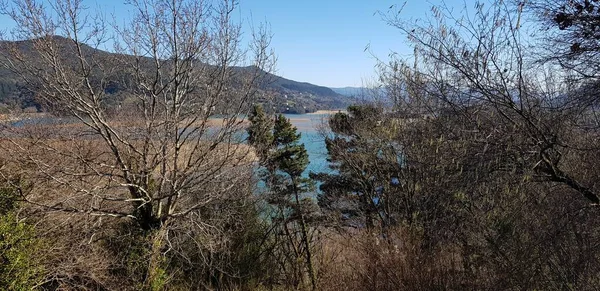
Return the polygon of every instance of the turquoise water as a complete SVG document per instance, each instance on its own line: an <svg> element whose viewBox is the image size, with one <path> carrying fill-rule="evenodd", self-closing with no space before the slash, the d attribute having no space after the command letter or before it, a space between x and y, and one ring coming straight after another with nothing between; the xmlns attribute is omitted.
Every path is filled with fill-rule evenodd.
<svg viewBox="0 0 600 291"><path fill-rule="evenodd" d="M309 156L309 164L303 175L307 177L309 172L330 172L326 158L327 158L327 152L323 136L320 130L323 129L327 122L329 115L325 114L284 114L285 117L288 118L301 134L301 138L300 142L304 144Z"/></svg>
<svg viewBox="0 0 600 291"><path fill-rule="evenodd" d="M328 167L327 158L327 151L323 135L321 132L324 125L327 121L328 115L304 114L283 114L286 118L290 119L293 125L297 127L299 133L301 133L301 137L300 142L303 143L309 155L309 164L303 174L304 177L308 177L309 173L313 172L317 173L321 172L330 173L333 171ZM316 198L316 194L320 193L319 187L320 183L316 182L314 192L307 193L308 197ZM264 182L260 181L258 184L257 193L262 192L265 188Z"/></svg>

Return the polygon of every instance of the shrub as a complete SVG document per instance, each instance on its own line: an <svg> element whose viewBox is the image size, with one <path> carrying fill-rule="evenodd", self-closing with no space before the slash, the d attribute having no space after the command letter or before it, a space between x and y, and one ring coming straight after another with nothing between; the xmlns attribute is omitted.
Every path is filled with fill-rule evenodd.
<svg viewBox="0 0 600 291"><path fill-rule="evenodd" d="M20 219L16 211L17 205L13 189L9 188L0 188L0 290L27 290L31 289L42 282L44 272L43 263L43 257L39 254L43 247L43 241L36 237L36 232L33 226Z"/></svg>

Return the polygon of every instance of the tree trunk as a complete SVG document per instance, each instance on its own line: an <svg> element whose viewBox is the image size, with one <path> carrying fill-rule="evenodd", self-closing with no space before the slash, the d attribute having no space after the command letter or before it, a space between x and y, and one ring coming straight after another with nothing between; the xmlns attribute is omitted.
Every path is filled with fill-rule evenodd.
<svg viewBox="0 0 600 291"><path fill-rule="evenodd" d="M316 290L316 276L314 271L314 267L312 261L312 256L306 223L305 221L304 214L300 209L301 206L300 203L298 191L296 184L296 179L293 179L293 188L295 197L295 201L299 211L300 218L300 222L302 238L301 238L306 250L306 262L308 270L311 283L311 290Z"/></svg>

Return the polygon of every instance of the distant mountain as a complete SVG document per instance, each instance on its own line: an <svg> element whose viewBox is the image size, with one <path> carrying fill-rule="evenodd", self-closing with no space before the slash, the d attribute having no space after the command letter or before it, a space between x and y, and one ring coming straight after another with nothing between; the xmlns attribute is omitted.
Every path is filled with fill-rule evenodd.
<svg viewBox="0 0 600 291"><path fill-rule="evenodd" d="M354 99L349 99L327 87L315 85L309 83L290 80L279 76L272 75L267 90L274 92L275 99L274 100L277 112L298 113L313 112L317 110L328 109L336 109L345 108L354 102Z"/></svg>
<svg viewBox="0 0 600 291"><path fill-rule="evenodd" d="M309 83L290 80L273 74L268 74L268 83L261 88L261 96L265 96L261 103L265 103L273 111L285 113L305 113L325 109L332 109L345 108L354 101L326 87L314 85ZM35 92L26 91L24 87L19 85L17 76L11 71L0 68L0 111L9 108L19 108L34 107L39 110L43 110L42 106L33 98ZM8 55L8 50L16 46L27 57L34 58L33 40L25 40L16 42L0 41L0 57ZM83 44L84 54L89 55L109 61L114 59L131 58L132 56L117 54L96 49ZM107 89L107 93L114 95L116 100L110 101L111 104L119 104L119 92L128 90L127 83L134 81L124 76L119 76L115 79L126 80L110 84ZM52 40L66 52L73 51L74 46L71 40L56 35ZM232 67L241 77L255 67Z"/></svg>
<svg viewBox="0 0 600 291"><path fill-rule="evenodd" d="M360 97L360 96L365 94L367 88L361 87L344 87L340 88L329 88L333 91L341 95L349 97Z"/></svg>

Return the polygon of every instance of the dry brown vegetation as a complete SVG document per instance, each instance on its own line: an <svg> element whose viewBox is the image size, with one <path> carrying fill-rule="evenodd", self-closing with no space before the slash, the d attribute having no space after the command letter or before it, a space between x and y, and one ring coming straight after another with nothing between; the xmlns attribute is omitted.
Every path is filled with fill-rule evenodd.
<svg viewBox="0 0 600 291"><path fill-rule="evenodd" d="M34 117L14 126L3 122L0 139L0 290L562 290L596 290L600 281L600 127L597 70L577 60L594 60L598 39L587 23L600 23L593 1L552 1L531 6L532 13L518 3L476 4L472 16L464 18L443 5L432 8L431 22L407 22L394 10L383 19L405 34L416 55L410 60L395 58L379 65L381 86L371 92L381 103L352 107L332 115L324 133L332 172L310 174L321 184L317 197L310 196L313 182L302 175L309 159L294 127L283 116L273 120L255 106L250 122L238 116L249 116L264 70L272 65L268 32L258 31L249 49L240 48L241 28L230 20L237 1L144 0L131 2L137 12L131 27L113 27L118 33L115 51L131 57L109 60L81 43L101 44L103 21L88 22L99 30L81 31L81 1L56 1L48 8L32 0L18 0L3 11L20 24L14 37L32 40L33 60L16 44L2 62L17 73L49 110L37 123ZM106 88L116 69L136 80L120 109L106 107ZM523 21L534 16L567 31L562 43L524 34ZM249 54L255 57L248 75L235 76L231 66L244 65ZM530 41L555 44L557 51L530 45ZM241 134L249 126L247 141Z"/></svg>

